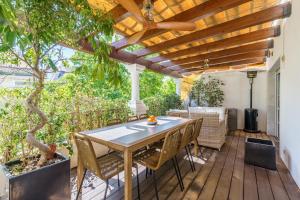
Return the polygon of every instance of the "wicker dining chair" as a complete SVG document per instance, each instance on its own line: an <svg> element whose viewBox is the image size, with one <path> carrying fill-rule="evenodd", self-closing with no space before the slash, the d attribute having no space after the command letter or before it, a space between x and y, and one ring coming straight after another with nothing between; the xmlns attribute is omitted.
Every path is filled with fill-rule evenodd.
<svg viewBox="0 0 300 200"><path fill-rule="evenodd" d="M173 112L169 111L171 112L167 112L167 116L178 117L180 117L180 113Z"/></svg>
<svg viewBox="0 0 300 200"><path fill-rule="evenodd" d="M84 174L81 180L80 179L80 184L76 198L77 200L81 191L83 182L88 169L90 171L98 177L106 182L106 186L105 190L104 199L106 199L107 192L109 184L109 179L117 175L124 170L124 159L119 156L115 154L107 154L104 156L97 159L91 142L88 138L82 135L78 134L74 134L74 138L78 151L78 156L84 168ZM138 168L137 164L133 164L136 169L136 173L138 194L138 199L140 199L139 181L138 172ZM119 184L119 175L118 177L118 186Z"/></svg>
<svg viewBox="0 0 300 200"><path fill-rule="evenodd" d="M108 120L106 124L108 125L106 126L111 126L119 124L123 123L122 122L119 118L113 118L115 119Z"/></svg>
<svg viewBox="0 0 300 200"><path fill-rule="evenodd" d="M155 172L165 163L170 160L172 160L173 164L179 184L182 191L184 190L183 186L182 179L179 175L179 167L176 163L174 159L179 149L179 144L181 136L180 129L178 128L175 130L169 131L166 136L164 142L162 149L159 152L157 149L151 148L144 151L136 155L134 158L135 161L140 164L153 171L153 179L156 196L157 200L159 199Z"/></svg>
<svg viewBox="0 0 300 200"><path fill-rule="evenodd" d="M137 121L139 119L138 116L134 115L129 116L127 118L127 122Z"/></svg>
<svg viewBox="0 0 300 200"><path fill-rule="evenodd" d="M196 120L195 125L194 132L192 136L192 142L193 142L195 146L196 144L198 148L200 146L198 141L198 137L199 137L203 122L203 118L199 118L197 119Z"/></svg>
<svg viewBox="0 0 300 200"><path fill-rule="evenodd" d="M192 171L195 171L195 166L194 164L192 155L190 149L190 143L192 142L193 138L194 131L195 127L196 120L194 120L190 122L185 126L181 141L180 142L180 149L185 149L191 168Z"/></svg>
<svg viewBox="0 0 300 200"><path fill-rule="evenodd" d="M141 114L141 116L140 114L138 118L141 120L141 119L145 119L148 118L148 114Z"/></svg>

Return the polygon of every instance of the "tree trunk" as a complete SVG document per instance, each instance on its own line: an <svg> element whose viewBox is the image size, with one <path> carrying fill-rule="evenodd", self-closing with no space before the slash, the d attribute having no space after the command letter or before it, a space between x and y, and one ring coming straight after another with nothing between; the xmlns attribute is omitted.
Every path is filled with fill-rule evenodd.
<svg viewBox="0 0 300 200"><path fill-rule="evenodd" d="M48 120L46 115L40 110L38 106L38 101L39 103L41 93L44 87L44 73L39 70L35 70L35 74L36 74L38 79L37 84L34 91L29 95L26 101L29 115L36 114L37 114L40 119L40 122L30 129L27 133L26 139L28 143L34 147L38 148L41 154L41 159L40 157L39 165L43 165L47 159L53 155L53 153L50 149L49 146L36 139L35 136L36 132L44 127Z"/></svg>

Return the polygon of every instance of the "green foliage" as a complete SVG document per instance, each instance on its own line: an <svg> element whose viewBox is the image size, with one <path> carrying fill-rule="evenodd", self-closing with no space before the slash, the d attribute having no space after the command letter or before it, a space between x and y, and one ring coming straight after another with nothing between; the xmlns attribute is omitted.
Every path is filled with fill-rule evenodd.
<svg viewBox="0 0 300 200"><path fill-rule="evenodd" d="M156 96L161 95L165 95L175 93L176 89L176 85L172 78L168 77L165 77L164 75L148 70L146 70L141 73L140 78L140 95L141 99L144 99L148 97Z"/></svg>
<svg viewBox="0 0 300 200"><path fill-rule="evenodd" d="M24 154L25 148L24 140L25 136L24 133L27 128L27 124L26 111L24 108L24 99L26 95L26 91L16 90L8 90L0 89L0 94L1 98L0 103L0 161L2 156L4 160L9 160L14 157L18 155Z"/></svg>
<svg viewBox="0 0 300 200"><path fill-rule="evenodd" d="M78 47L78 41L83 38L90 43L95 52L94 56L90 58L94 60L96 64L90 67L89 69L93 78L104 79L106 74L110 74L110 78L116 85L119 81L119 65L116 61L110 60L109 55L111 50L107 42L111 41L113 33L113 22L112 18L99 9L95 10L91 9L87 1L83 0L72 0L68 1L54 0L43 1L37 0L23 1L25 0L3 0L0 5L0 41L0 52L10 52L12 57L7 59L6 61L14 64L22 62L32 68L37 67L44 70L50 69L57 70L57 66L61 57L60 53L55 46L60 44Z"/></svg>
<svg viewBox="0 0 300 200"><path fill-rule="evenodd" d="M76 92L78 86L85 90L90 89L94 96L100 97L108 99L116 99L118 98L129 99L130 91L130 84L129 75L124 65L120 64L117 69L118 70L117 77L113 77L107 74L106 74L104 79L94 79L89 77L93 77L93 72L88 69L96 65L97 65L92 55L80 52L76 52L71 59L72 65L77 69L75 72L76 76L72 75L68 77L73 84L74 92ZM119 80L115 83L114 80Z"/></svg>
<svg viewBox="0 0 300 200"><path fill-rule="evenodd" d="M173 93L174 94L161 95L149 97L144 99L144 101L148 108L149 108L148 113L150 115L160 116L161 115L165 115L167 110L174 109L181 109L183 108L181 99L180 98L178 95Z"/></svg>
<svg viewBox="0 0 300 200"><path fill-rule="evenodd" d="M60 147L65 147L72 152L70 141L70 133L74 132L75 128L73 125L77 126L79 124L72 124L73 113L78 111L79 115L84 115L84 113L91 112L98 110L102 111L101 116L102 124L105 125L107 121L115 118L119 118L123 121L126 121L129 110L127 100L117 99L104 99L93 95L93 88L88 88L84 85L80 84L76 84L76 91L74 94L74 81L68 76L61 80L48 83L42 93L41 98L40 106L44 111L48 119L48 121L44 128L38 131L36 135L37 138L47 144L56 144ZM17 158L23 157L37 152L31 148L26 143L25 138L28 127L28 118L26 112L25 99L32 89L24 88L18 89L0 89L0 161L8 161ZM91 122L90 118L82 119L83 123L87 124ZM89 128L88 126L80 128ZM86 90L82 90L84 86Z"/></svg>
<svg viewBox="0 0 300 200"><path fill-rule="evenodd" d="M209 78L201 77L199 80L195 81L190 94L192 100L196 102L198 106L207 106L212 107L221 106L224 100L224 92L222 91L222 87L224 84L222 81L216 78L209 76L207 77Z"/></svg>

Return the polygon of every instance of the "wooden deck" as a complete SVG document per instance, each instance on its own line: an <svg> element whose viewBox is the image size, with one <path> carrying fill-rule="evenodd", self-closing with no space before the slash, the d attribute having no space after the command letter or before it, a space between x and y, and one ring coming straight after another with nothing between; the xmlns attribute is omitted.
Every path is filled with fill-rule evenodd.
<svg viewBox="0 0 300 200"><path fill-rule="evenodd" d="M192 172L189 163L185 158L183 151L178 157L185 188L184 192L180 191L175 172L170 163L168 163L157 172L159 193L160 199L167 199L174 200L178 199L205 200L213 199L220 200L224 199L237 200L270 200L289 200L300 200L300 191L282 161L277 157L277 171L272 171L257 167L244 164L244 147L245 136L261 138L269 138L264 134L248 134L238 131L232 136L228 136L225 144L222 148L220 152L206 148L201 148L201 156L198 158L194 157L196 168L196 172ZM104 182L88 173L88 178L84 180L82 198L84 200L91 200L103 198L105 186ZM139 172L142 200L155 199L154 188L152 184L152 177L145 178L145 169L140 165ZM121 182L121 186L118 187L116 178L110 180L110 188L107 199L112 200L119 200L123 199L123 178L124 174L120 174ZM76 188L74 184L76 180L75 171L72 171L73 175L72 179L73 189L72 199L74 199L76 192ZM136 186L133 193L136 200L137 198ZM133 179L134 187L136 184L135 179Z"/></svg>

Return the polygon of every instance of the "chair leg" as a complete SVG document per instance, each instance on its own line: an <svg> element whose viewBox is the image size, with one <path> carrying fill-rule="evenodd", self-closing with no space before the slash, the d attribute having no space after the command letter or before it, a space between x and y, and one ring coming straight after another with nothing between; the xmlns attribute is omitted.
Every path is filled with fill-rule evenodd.
<svg viewBox="0 0 300 200"><path fill-rule="evenodd" d="M173 157L172 161L176 174L180 187L181 191L183 191L184 190L183 185L179 176L178 170L174 159Z"/></svg>
<svg viewBox="0 0 300 200"><path fill-rule="evenodd" d="M196 140L196 144L194 145L197 145L199 149L199 154L200 152L199 158L201 158L202 152L201 153L201 148L198 140L196 138L195 142ZM198 155L197 154L197 156L198 156Z"/></svg>
<svg viewBox="0 0 300 200"><path fill-rule="evenodd" d="M118 173L117 177L118 181L117 179L118 183L118 187L120 187L120 182L119 173Z"/></svg>
<svg viewBox="0 0 300 200"><path fill-rule="evenodd" d="M155 190L156 195L156 199L159 200L158 192L156 178L155 171L153 171L153 179Z"/></svg>
<svg viewBox="0 0 300 200"><path fill-rule="evenodd" d="M185 148L186 154L188 158L192 172L194 171L193 165L191 160L187 146Z"/></svg>
<svg viewBox="0 0 300 200"><path fill-rule="evenodd" d="M176 155L174 158L176 166L177 166L178 173L181 180L182 186L184 190L184 186L182 177L178 162Z"/></svg>
<svg viewBox="0 0 300 200"><path fill-rule="evenodd" d="M109 186L109 180L106 180L106 185L104 197L104 200L106 200L108 188Z"/></svg>
<svg viewBox="0 0 300 200"><path fill-rule="evenodd" d="M190 149L190 145L188 145L187 148L189 152L191 159L194 170L195 171L196 171L195 166L195 164L193 160L193 156Z"/></svg>
<svg viewBox="0 0 300 200"><path fill-rule="evenodd" d="M80 181L80 185L76 196L76 200L77 200L81 191L83 183L87 170L86 168L84 171L84 173L82 179Z"/></svg>
<svg viewBox="0 0 300 200"><path fill-rule="evenodd" d="M138 200L141 200L140 194L140 190L139 179L138 166L136 168L136 172L137 184L138 196Z"/></svg>
<svg viewBox="0 0 300 200"><path fill-rule="evenodd" d="M146 168L146 180L148 176L148 168Z"/></svg>

